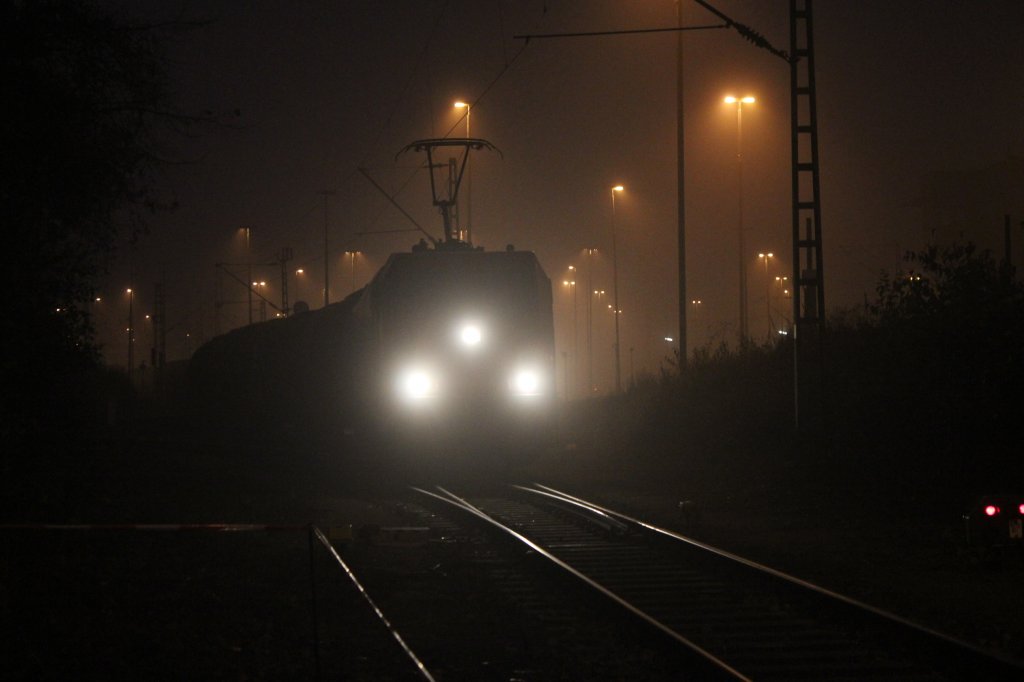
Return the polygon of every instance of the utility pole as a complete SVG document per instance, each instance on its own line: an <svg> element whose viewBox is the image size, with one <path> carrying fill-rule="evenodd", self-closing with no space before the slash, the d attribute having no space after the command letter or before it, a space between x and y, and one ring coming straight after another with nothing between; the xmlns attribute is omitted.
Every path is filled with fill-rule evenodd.
<svg viewBox="0 0 1024 682"><path fill-rule="evenodd" d="M246 227L246 247L247 275L248 309L248 324L251 325L253 321L252 316L252 268L251 245L251 228Z"/></svg>
<svg viewBox="0 0 1024 682"><path fill-rule="evenodd" d="M596 292L593 289L593 257L596 249L588 247L587 252L588 256L587 260L588 264L587 268L588 272L587 295L587 345L588 367L588 396L592 396L595 390L593 375L593 298Z"/></svg>
<svg viewBox="0 0 1024 682"><path fill-rule="evenodd" d="M134 364L134 315L133 311L134 295L133 289L129 287L125 290L129 297L128 320L128 373L129 381L133 380Z"/></svg>
<svg viewBox="0 0 1024 682"><path fill-rule="evenodd" d="M214 310L214 335L219 336L221 332L221 311L223 304L223 282L221 270L218 264L216 268L215 293Z"/></svg>
<svg viewBox="0 0 1024 682"><path fill-rule="evenodd" d="M289 306L288 275L287 264L293 257L293 250L289 247L284 247L280 250L278 259L281 270L281 288L282 312L285 317L288 317L290 312Z"/></svg>
<svg viewBox="0 0 1024 682"><path fill-rule="evenodd" d="M790 0L790 48L789 59L791 82L792 211L794 366L794 426L803 436L824 436L827 410L824 404L826 396L823 338L825 306L821 229L820 175L813 40L812 0Z"/></svg>
<svg viewBox="0 0 1024 682"><path fill-rule="evenodd" d="M166 360L166 300L163 282L154 284L154 300L153 327L153 350L151 360L153 367L164 367Z"/></svg>
<svg viewBox="0 0 1024 682"><path fill-rule="evenodd" d="M679 30L677 34L677 91L676 96L677 112L677 206L678 228L677 234L678 250L678 335L680 354L679 370L681 374L687 367L687 300L686 273L685 203L684 122L684 72L683 31ZM681 30L683 26L683 0L677 0L677 25Z"/></svg>
<svg viewBox="0 0 1024 682"><path fill-rule="evenodd" d="M329 252L328 225L328 198L334 195L335 191L323 190L320 192L324 198L324 292L323 299L325 307L329 305L329 271L330 267Z"/></svg>

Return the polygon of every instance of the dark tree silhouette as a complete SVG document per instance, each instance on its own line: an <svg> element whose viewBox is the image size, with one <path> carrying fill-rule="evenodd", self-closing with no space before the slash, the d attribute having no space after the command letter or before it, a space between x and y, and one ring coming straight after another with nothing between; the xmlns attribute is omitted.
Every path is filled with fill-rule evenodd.
<svg viewBox="0 0 1024 682"><path fill-rule="evenodd" d="M188 125L191 120L172 111L160 47L164 34L181 27L132 25L84 0L0 0L4 116L0 160L0 213L4 235L4 313L0 318L4 352L0 356L0 380L4 381L3 431L32 431L31 421L59 422L62 388L96 362L88 311L93 289L119 234L138 235L147 212L159 207L152 180L160 163L159 138L171 127Z"/></svg>

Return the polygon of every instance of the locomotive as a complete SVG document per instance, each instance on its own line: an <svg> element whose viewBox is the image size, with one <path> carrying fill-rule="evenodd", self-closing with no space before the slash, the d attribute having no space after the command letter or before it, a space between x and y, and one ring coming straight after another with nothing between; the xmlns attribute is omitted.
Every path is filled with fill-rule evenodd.
<svg viewBox="0 0 1024 682"><path fill-rule="evenodd" d="M361 354L364 383L377 421L390 433L413 433L417 438L434 437L450 444L453 439L481 443L543 441L552 431L554 400L554 343L551 284L534 253L508 247L505 251L488 252L455 239L430 245L422 243L409 252L392 254L364 291L353 311L356 325L362 329L367 352Z"/></svg>
<svg viewBox="0 0 1024 682"><path fill-rule="evenodd" d="M534 253L509 246L502 252L487 252L460 238L452 225L459 189L470 151L499 151L485 140L471 137L417 140L399 152L426 152L433 202L443 216L444 240L421 240L410 252L393 254L362 293L353 313L366 350L360 355L364 389L369 391L372 420L384 426L383 434L413 434L417 448L437 441L447 447L469 442L470 452L509 445L521 451L548 442L554 430L554 340L551 284ZM461 159L439 164L435 155L461 149Z"/></svg>

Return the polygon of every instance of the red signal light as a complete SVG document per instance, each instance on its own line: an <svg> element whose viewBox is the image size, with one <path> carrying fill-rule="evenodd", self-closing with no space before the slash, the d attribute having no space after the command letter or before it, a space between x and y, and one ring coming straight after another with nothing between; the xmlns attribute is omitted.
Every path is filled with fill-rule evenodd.
<svg viewBox="0 0 1024 682"><path fill-rule="evenodd" d="M1000 511L998 507L994 505L987 505L984 509L985 514L990 517L996 516ZM1024 505L1020 506L1024 507Z"/></svg>
<svg viewBox="0 0 1024 682"><path fill-rule="evenodd" d="M1024 515L1024 503L1023 503L1019 505L1018 510L1021 515Z"/></svg>

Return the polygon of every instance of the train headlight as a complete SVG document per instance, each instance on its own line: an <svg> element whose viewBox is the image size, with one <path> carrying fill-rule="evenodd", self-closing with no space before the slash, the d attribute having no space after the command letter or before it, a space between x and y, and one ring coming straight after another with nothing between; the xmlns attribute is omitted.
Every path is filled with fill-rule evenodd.
<svg viewBox="0 0 1024 682"><path fill-rule="evenodd" d="M461 326L458 332L459 341L463 347L473 348L480 345L483 338L483 334L480 325L470 323Z"/></svg>
<svg viewBox="0 0 1024 682"><path fill-rule="evenodd" d="M435 396L437 392L437 381L435 376L427 369L420 367L413 367L405 370L399 375L398 384L398 391L401 398L407 402L418 403Z"/></svg>
<svg viewBox="0 0 1024 682"><path fill-rule="evenodd" d="M522 396L537 396L542 394L543 390L543 378L541 373L535 368L524 367L516 369L513 373L510 379L510 389L513 395Z"/></svg>

